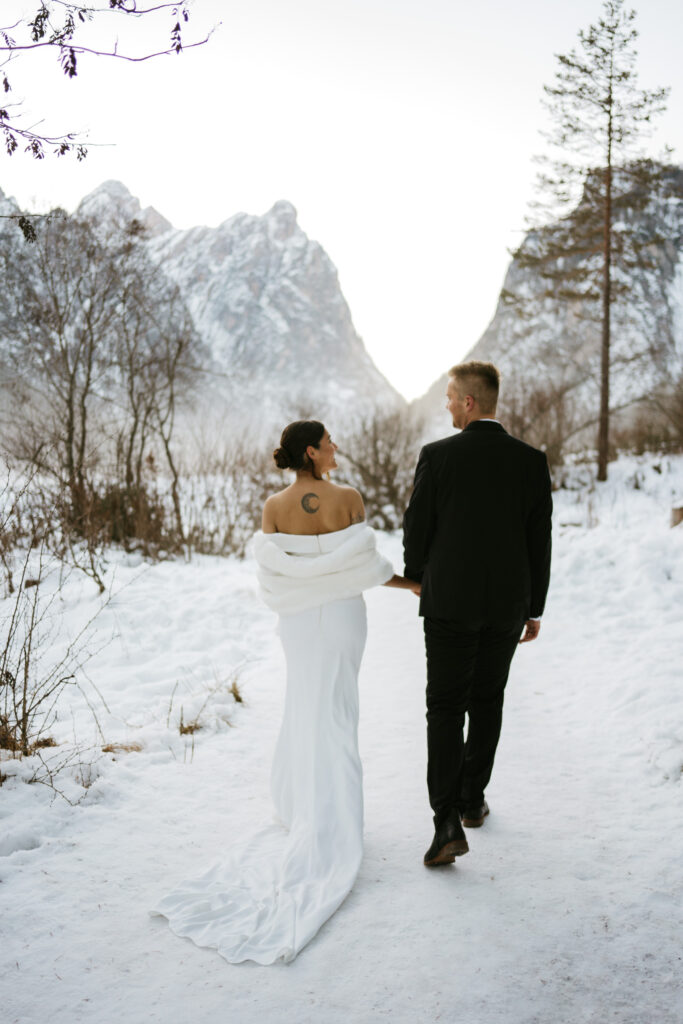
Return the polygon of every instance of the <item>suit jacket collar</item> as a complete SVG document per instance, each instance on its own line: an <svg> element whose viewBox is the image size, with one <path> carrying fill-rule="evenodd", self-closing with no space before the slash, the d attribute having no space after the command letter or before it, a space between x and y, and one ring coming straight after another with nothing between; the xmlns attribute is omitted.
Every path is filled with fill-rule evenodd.
<svg viewBox="0 0 683 1024"><path fill-rule="evenodd" d="M490 420L475 420L463 428L463 432L468 431L497 432L507 433L504 427L498 422Z"/></svg>

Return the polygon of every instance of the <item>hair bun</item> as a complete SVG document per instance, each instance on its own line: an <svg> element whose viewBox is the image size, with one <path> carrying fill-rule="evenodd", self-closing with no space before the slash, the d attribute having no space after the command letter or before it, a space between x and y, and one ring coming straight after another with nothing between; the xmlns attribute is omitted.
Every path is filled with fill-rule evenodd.
<svg viewBox="0 0 683 1024"><path fill-rule="evenodd" d="M273 457L276 465L281 469L291 469L297 471L304 469L313 470L313 466L307 454L307 448L311 446L318 449L325 432L325 426L320 421L294 421L286 426L282 432L280 440L280 447L273 452Z"/></svg>
<svg viewBox="0 0 683 1024"><path fill-rule="evenodd" d="M291 460L289 454L283 447L279 447L273 452L273 456L275 463L279 469L287 469L291 467Z"/></svg>

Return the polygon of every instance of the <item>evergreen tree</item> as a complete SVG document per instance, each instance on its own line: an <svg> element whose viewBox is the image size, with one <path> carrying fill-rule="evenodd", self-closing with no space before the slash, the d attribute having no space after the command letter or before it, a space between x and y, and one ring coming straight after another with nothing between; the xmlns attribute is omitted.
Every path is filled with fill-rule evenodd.
<svg viewBox="0 0 683 1024"><path fill-rule="evenodd" d="M543 169L539 177L540 201L535 204L535 228L514 255L520 266L535 270L544 285L534 297L508 293L504 297L525 313L532 301L574 303L579 315L599 322L601 335L600 398L598 425L598 481L607 479L610 397L610 352L613 305L628 292L630 272L646 265L656 239L641 214L656 192L665 189L670 178L670 167L642 156L639 145L654 117L664 110L668 89L643 90L637 86L635 11L624 8L624 0L604 0L602 14L596 24L579 33L579 47L559 56L554 83L543 88L552 126L546 137L552 155L541 158Z"/></svg>

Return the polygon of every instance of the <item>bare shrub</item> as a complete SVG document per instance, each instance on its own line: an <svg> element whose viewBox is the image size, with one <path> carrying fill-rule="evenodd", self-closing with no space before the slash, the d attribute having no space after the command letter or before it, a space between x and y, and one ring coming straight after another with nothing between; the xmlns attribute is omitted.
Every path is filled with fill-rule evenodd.
<svg viewBox="0 0 683 1024"><path fill-rule="evenodd" d="M247 546L255 531L260 528L263 504L269 495L281 489L285 482L282 474L275 466L269 451L264 451L263 441L245 439L238 443L225 444L221 448L200 437L195 439L196 453L192 463L196 471L182 480L181 501L186 528L186 542L188 550L208 554L244 556Z"/></svg>
<svg viewBox="0 0 683 1024"><path fill-rule="evenodd" d="M42 585L45 575L46 548L42 544L35 555L30 549L25 555L14 596L4 620L0 624L0 747L14 756L28 756L55 743L49 732L56 719L57 702L65 688L70 685L80 686L76 676L87 660L95 653L89 644L91 628L98 611L69 644L63 654L57 659L51 657L50 650L58 629L59 619L53 608L57 592L47 599L42 598ZM32 568L37 577L36 585L27 588L29 567L35 562Z"/></svg>
<svg viewBox="0 0 683 1024"><path fill-rule="evenodd" d="M668 428L668 435L670 446L670 450L679 451L683 450L683 372L678 377L663 387L654 395L653 404L659 415L657 418L661 421L662 417Z"/></svg>
<svg viewBox="0 0 683 1024"><path fill-rule="evenodd" d="M615 418L612 434L612 441L615 452L627 452L638 455L648 452L667 452L679 450L683 444L683 434L678 440L675 427L654 401L642 402L625 418L620 420ZM683 414L680 424L683 428Z"/></svg>
<svg viewBox="0 0 683 1024"><path fill-rule="evenodd" d="M68 495L57 479L43 476L33 466L19 467L14 470L14 478L23 482L5 505L0 515L9 525L0 524L0 546L5 548L3 561L9 593L13 592L12 567L17 560L23 560L25 550L41 546L67 569L74 568L83 572L97 584L100 593L104 592L105 549L109 534L101 531L93 520L91 512L93 501L92 492L88 496L87 516L83 519L80 532L74 532ZM24 586L30 586L31 582L25 579Z"/></svg>
<svg viewBox="0 0 683 1024"><path fill-rule="evenodd" d="M105 482L102 487L93 493L88 517L90 531L106 537L108 542L127 546L131 540L140 540L148 549L153 545L161 545L166 534L166 515L163 501L160 496L143 486L135 485L126 487L117 482Z"/></svg>
<svg viewBox="0 0 683 1024"><path fill-rule="evenodd" d="M45 757L40 750L36 750L32 772L25 780L30 784L43 785L50 789L55 796L59 796L72 806L76 806L85 798L88 790L99 777L98 762L101 757L97 748L86 748L77 745L59 749ZM72 779L82 791L76 799L68 794L66 782L68 778Z"/></svg>
<svg viewBox="0 0 683 1024"><path fill-rule="evenodd" d="M352 434L343 440L339 452L343 459L342 478L361 492L365 503L367 520L371 526L384 530L399 529L412 489L415 465L421 442L422 422L405 412L379 412L362 420Z"/></svg>
<svg viewBox="0 0 683 1024"><path fill-rule="evenodd" d="M525 380L506 382L506 388L501 397L499 414L512 434L545 452L551 468L561 466L572 439L589 425L582 423L581 415L574 401L574 395L577 385L573 380L567 383L557 383L549 376L541 384Z"/></svg>
<svg viewBox="0 0 683 1024"><path fill-rule="evenodd" d="M14 552L24 536L22 517L22 499L28 486L28 481L18 488L9 469L5 468L4 476L0 488L0 561L3 573L6 592L11 595L15 592L14 577Z"/></svg>

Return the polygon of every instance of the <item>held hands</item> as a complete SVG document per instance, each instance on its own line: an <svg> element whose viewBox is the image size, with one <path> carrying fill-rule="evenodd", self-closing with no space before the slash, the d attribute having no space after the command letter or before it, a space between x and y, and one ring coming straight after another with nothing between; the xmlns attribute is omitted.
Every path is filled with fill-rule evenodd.
<svg viewBox="0 0 683 1024"><path fill-rule="evenodd" d="M540 631L541 621L531 619L526 621L524 634L519 641L519 644L535 640Z"/></svg>
<svg viewBox="0 0 683 1024"><path fill-rule="evenodd" d="M404 589L409 590L419 598L421 595L421 582L416 581L407 577L397 577L401 581L399 585Z"/></svg>
<svg viewBox="0 0 683 1024"><path fill-rule="evenodd" d="M421 585L420 583L406 577L395 574L389 580L384 583L384 586L392 587L402 589L410 590L419 597L421 593Z"/></svg>

